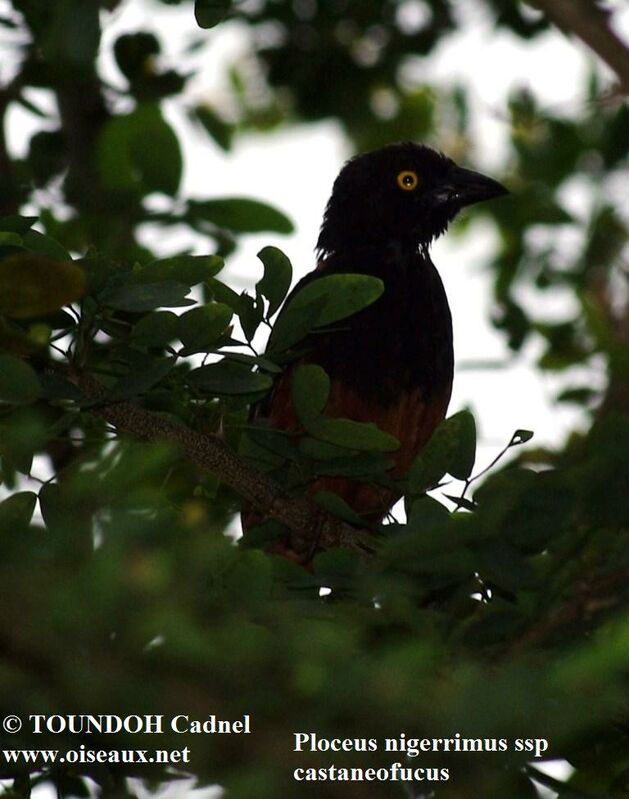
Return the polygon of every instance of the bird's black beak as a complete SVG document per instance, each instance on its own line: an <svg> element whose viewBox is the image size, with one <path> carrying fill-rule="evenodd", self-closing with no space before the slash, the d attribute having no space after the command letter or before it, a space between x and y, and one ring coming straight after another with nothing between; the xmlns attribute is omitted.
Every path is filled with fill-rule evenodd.
<svg viewBox="0 0 629 799"><path fill-rule="evenodd" d="M435 191L436 198L439 203L451 204L460 208L508 194L508 190L499 182L480 173L454 165L442 184Z"/></svg>

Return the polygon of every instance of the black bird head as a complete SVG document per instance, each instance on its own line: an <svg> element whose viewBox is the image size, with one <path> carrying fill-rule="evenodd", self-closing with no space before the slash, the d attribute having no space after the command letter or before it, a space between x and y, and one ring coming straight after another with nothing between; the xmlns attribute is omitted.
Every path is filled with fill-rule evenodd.
<svg viewBox="0 0 629 799"><path fill-rule="evenodd" d="M323 255L339 253L350 248L396 242L405 247L426 248L432 240L442 234L459 211L466 206L509 193L500 183L479 173L460 167L451 159L425 146L412 143L401 143L387 146L376 151L354 157L346 163L336 179L325 213L316 249Z"/></svg>

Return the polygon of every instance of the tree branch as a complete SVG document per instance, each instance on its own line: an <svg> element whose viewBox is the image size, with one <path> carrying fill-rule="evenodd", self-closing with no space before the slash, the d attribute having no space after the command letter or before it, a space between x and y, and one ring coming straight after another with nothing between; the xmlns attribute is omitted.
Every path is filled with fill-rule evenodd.
<svg viewBox="0 0 629 799"><path fill-rule="evenodd" d="M629 94L629 49L610 27L608 23L609 13L604 11L590 0L528 0L529 4L538 8L556 25L565 32L572 33L579 38L605 62L615 73L619 80L621 94Z"/></svg>
<svg viewBox="0 0 629 799"><path fill-rule="evenodd" d="M163 440L174 444L185 459L199 467L216 475L242 497L251 507L265 518L275 518L290 530L290 548L306 561L310 559L315 548L325 549L336 546L345 546L366 552L373 548L368 543L372 535L368 530L360 530L325 512L309 498L290 497L278 483L268 476L250 467L217 436L199 433L130 402L106 403L105 387L90 375L64 372L66 376L79 388L89 400L103 400L88 409L119 430L149 441Z"/></svg>

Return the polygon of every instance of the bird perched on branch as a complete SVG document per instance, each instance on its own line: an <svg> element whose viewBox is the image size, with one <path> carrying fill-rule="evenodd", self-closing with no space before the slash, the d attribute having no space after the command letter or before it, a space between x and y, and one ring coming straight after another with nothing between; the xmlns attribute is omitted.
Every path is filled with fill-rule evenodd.
<svg viewBox="0 0 629 799"><path fill-rule="evenodd" d="M445 416L451 393L453 374L453 346L451 316L443 285L429 254L430 242L443 233L461 208L508 193L499 182L457 165L451 159L425 146L402 142L348 160L335 181L325 212L317 244L318 266L297 284L291 297L312 281L337 273L358 273L376 276L384 282L384 292L375 302L328 331L308 335L299 345L305 354L289 366L254 415L272 427L295 432L300 428L291 400L291 378L297 363L314 363L324 368L332 384L325 415L372 423L401 441L398 451L390 453L395 464L390 473L395 477L403 474ZM318 478L311 487L312 492L335 491L358 513L370 521L380 521L399 497L395 492L382 486L339 477Z"/></svg>

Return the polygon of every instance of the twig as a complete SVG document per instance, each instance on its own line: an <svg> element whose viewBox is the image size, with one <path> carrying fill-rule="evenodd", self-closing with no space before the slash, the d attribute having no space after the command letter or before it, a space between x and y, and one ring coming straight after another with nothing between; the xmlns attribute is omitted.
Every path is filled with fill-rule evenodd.
<svg viewBox="0 0 629 799"><path fill-rule="evenodd" d="M459 499L463 500L470 485L484 475L495 466L511 447L516 446L521 442L517 441L518 430L512 436L509 442L490 463L490 464L481 471L472 477L465 479L465 482L463 490Z"/></svg>

